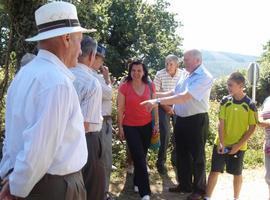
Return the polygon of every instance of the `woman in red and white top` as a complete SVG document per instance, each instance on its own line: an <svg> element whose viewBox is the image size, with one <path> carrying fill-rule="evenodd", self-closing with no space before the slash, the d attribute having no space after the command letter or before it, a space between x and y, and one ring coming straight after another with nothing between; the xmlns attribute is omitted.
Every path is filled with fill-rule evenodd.
<svg viewBox="0 0 270 200"><path fill-rule="evenodd" d="M153 83L149 82L148 71L146 67L142 62L138 61L134 61L130 63L127 77L123 84L120 85L118 95L118 118L119 136L121 140L126 139L134 164L134 189L137 190L138 189L141 196L143 200L147 200L150 199L150 195L151 193L149 184L149 180L146 163L146 157L148 148L149 148L151 136L153 131L158 131L158 118L156 110L155 112L155 127L152 126L152 115L148 112L144 106L140 105L141 102L151 99L151 90L152 92L152 98L155 98L155 87Z"/></svg>

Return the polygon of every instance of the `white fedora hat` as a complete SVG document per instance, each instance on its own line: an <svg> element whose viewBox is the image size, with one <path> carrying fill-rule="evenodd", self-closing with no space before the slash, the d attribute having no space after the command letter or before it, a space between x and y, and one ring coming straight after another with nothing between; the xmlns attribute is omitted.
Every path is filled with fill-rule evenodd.
<svg viewBox="0 0 270 200"><path fill-rule="evenodd" d="M36 36L26 39L26 41L38 41L51 38L58 36L64 35L69 33L82 32L93 32L97 30L93 29L86 29L81 27L78 19L76 7L72 4L67 2L50 2L52 3L45 4L35 11L35 19L38 30L38 34Z"/></svg>

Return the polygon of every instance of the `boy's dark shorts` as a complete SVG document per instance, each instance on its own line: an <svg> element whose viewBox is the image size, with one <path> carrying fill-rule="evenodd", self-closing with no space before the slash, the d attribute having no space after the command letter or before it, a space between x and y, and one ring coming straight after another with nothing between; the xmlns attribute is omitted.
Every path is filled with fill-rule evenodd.
<svg viewBox="0 0 270 200"><path fill-rule="evenodd" d="M240 175L242 174L243 164L244 155L245 151L239 151L235 154L234 155L224 154L218 154L217 150L217 146L215 145L213 149L212 158L211 168L211 172L219 172L223 173L225 165L226 165L226 172L233 175Z"/></svg>

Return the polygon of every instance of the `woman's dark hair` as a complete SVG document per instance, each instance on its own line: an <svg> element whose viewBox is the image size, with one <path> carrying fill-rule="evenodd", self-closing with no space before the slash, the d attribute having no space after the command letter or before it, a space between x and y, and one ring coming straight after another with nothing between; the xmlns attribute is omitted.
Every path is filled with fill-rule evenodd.
<svg viewBox="0 0 270 200"><path fill-rule="evenodd" d="M149 81L148 74L148 70L143 62L139 60L134 60L136 61L132 61L129 65L128 70L128 75L125 80L128 81L126 82L132 81L131 72L134 65L142 65L143 69L144 75L142 78L142 81L147 84Z"/></svg>

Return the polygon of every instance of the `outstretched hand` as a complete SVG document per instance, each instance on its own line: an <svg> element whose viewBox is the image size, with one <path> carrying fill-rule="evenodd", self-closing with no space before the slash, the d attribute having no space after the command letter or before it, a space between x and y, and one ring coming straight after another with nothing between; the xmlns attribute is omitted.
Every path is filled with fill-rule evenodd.
<svg viewBox="0 0 270 200"><path fill-rule="evenodd" d="M150 99L152 100L147 100L140 103L140 105L144 105L145 106L147 111L149 112L153 111L152 110L156 105L156 99Z"/></svg>

